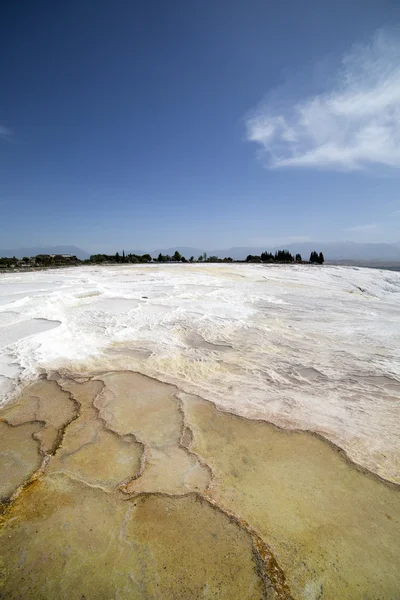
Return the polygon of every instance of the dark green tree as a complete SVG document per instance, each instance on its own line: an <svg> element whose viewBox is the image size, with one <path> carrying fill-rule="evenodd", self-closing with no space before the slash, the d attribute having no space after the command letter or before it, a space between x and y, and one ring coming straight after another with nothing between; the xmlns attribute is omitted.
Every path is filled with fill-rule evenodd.
<svg viewBox="0 0 400 600"><path fill-rule="evenodd" d="M272 262L274 261L274 257L273 254L266 251L261 254L261 261L264 262Z"/></svg>
<svg viewBox="0 0 400 600"><path fill-rule="evenodd" d="M248 255L246 259L246 262L258 263L261 262L261 257L256 255Z"/></svg>
<svg viewBox="0 0 400 600"><path fill-rule="evenodd" d="M302 261L302 259L301 254L297 253L295 259L295 261L301 263Z"/></svg>
<svg viewBox="0 0 400 600"><path fill-rule="evenodd" d="M177 262L181 261L182 256L181 255L179 252L179 251L176 250L172 258L173 261L177 261Z"/></svg>
<svg viewBox="0 0 400 600"><path fill-rule="evenodd" d="M319 264L323 264L324 262L324 256L322 252L320 252L319 255L318 260Z"/></svg>
<svg viewBox="0 0 400 600"><path fill-rule="evenodd" d="M275 254L274 258L275 262L284 262L282 263L294 262L294 258L292 254L287 250L279 250L275 252Z"/></svg>

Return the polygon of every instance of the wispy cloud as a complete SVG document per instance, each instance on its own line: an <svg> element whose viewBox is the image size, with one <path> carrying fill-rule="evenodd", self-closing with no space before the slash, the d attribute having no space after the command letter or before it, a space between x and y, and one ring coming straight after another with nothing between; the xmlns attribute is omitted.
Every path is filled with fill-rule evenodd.
<svg viewBox="0 0 400 600"><path fill-rule="evenodd" d="M0 124L0 139L4 139L9 140L11 139L12 134L11 130Z"/></svg>
<svg viewBox="0 0 400 600"><path fill-rule="evenodd" d="M358 225L342 229L342 231L351 231L355 232L360 231L364 231L373 230L377 228L377 225L375 224L366 224L362 225Z"/></svg>
<svg viewBox="0 0 400 600"><path fill-rule="evenodd" d="M392 212L390 216L399 216L400 218L400 210L394 210L396 211Z"/></svg>
<svg viewBox="0 0 400 600"><path fill-rule="evenodd" d="M265 152L267 166L271 168L284 167L306 167L342 170L360 170L372 165L400 168L400 38L380 30L375 35L370 44L366 46L356 45L345 55L328 91L288 104L288 98L279 98L279 104L271 96L246 120L247 140L258 143ZM285 110L279 106L289 106Z"/></svg>

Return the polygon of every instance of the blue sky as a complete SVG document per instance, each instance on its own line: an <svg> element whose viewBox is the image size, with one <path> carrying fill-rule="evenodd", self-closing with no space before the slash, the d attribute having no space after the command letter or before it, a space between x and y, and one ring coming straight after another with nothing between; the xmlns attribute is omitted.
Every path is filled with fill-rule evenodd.
<svg viewBox="0 0 400 600"><path fill-rule="evenodd" d="M187 245L210 249L244 245L275 245L297 240L400 241L400 3L396 0L323 0L237 1L227 0L138 3L131 1L8 2L0 8L0 248L36 245L75 244L90 251L163 247Z"/></svg>

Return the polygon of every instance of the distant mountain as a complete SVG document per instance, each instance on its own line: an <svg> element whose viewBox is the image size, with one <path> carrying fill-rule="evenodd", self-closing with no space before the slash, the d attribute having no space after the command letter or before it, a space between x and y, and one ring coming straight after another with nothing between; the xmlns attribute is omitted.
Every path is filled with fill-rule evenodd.
<svg viewBox="0 0 400 600"><path fill-rule="evenodd" d="M214 255L220 257L218 258L230 257L234 260L241 260L245 259L249 255L259 255L263 252L270 248L260 247L234 247L222 250L217 250L207 251L207 255L211 256Z"/></svg>
<svg viewBox="0 0 400 600"><path fill-rule="evenodd" d="M139 250L135 249L137 250L124 250L126 256L127 255L131 254L134 255L141 256L147 253L148 252L143 250ZM112 254L114 253L106 252L106 254ZM120 254L123 254L121 253L123 252L119 251Z"/></svg>
<svg viewBox="0 0 400 600"><path fill-rule="evenodd" d="M312 250L322 251L326 259L331 260L343 260L347 259L356 260L400 260L400 249L393 244L379 243L332 242L332 243L315 242L309 242L305 243L294 243L289 245L287 249L294 253L294 252L302 254L303 258L308 259L309 255Z"/></svg>
<svg viewBox="0 0 400 600"><path fill-rule="evenodd" d="M206 250L208 256L217 256L221 258L230 257L235 260L244 260L249 254L259 255L265 250L273 252L278 249L288 249L292 254L300 253L304 259L308 260L311 251L315 250L324 254L326 260L331 261L351 260L356 261L400 261L400 242L391 244L379 243L332 242L304 242L285 244L275 247L262 246L242 247L234 247L218 250ZM21 258L25 256L34 256L38 254L68 254L75 255L82 260L90 257L89 253L75 246L61 245L59 246L50 246L12 249L8 250L0 250L0 257L7 256ZM197 248L182 246L156 249L149 253L154 259L160 254L168 254L172 256L176 250L188 259L193 256L197 259L205 250ZM130 251L125 250L125 254L129 253L142 255L146 252L142 250Z"/></svg>
<svg viewBox="0 0 400 600"><path fill-rule="evenodd" d="M299 252L306 259L312 250L316 250L323 253L328 260L343 260L347 259L356 260L400 260L400 248L396 248L394 244L378 244L350 242L305 242L297 244L289 244L288 249L292 252Z"/></svg>
<svg viewBox="0 0 400 600"><path fill-rule="evenodd" d="M400 260L400 248L394 244L374 243L336 242L327 243L325 242L304 242L300 243L284 244L276 247L234 247L222 250L215 250L208 252L208 255L216 255L222 258L230 256L235 260L244 260L248 254L259 255L265 250L273 252L278 249L287 249L293 254L300 253L305 260L308 260L311 251L315 250L319 252L323 252L325 259L330 260Z"/></svg>
<svg viewBox="0 0 400 600"><path fill-rule="evenodd" d="M0 249L0 257L11 257L16 256L18 259L26 256L31 257L40 254L70 254L76 256L81 259L87 259L91 256L89 253L75 246L65 245L58 246L52 246L20 248L6 250Z"/></svg>
<svg viewBox="0 0 400 600"><path fill-rule="evenodd" d="M300 253L305 260L308 260L311 251L315 250L319 252L322 251L326 260L379 260L400 261L400 244L370 243L342 242L316 242L303 242L288 244L284 244L274 247L263 246L235 247L224 249L206 251L208 256L218 256L219 258L230 257L235 260L243 260L249 255L259 255L265 250L274 252L279 249L287 249L293 254ZM172 256L176 250L188 259L193 256L197 259L205 250L199 248L180 246L166 248L158 248L149 253L154 259L160 254ZM133 254L143 254L143 251L132 251Z"/></svg>
<svg viewBox="0 0 400 600"><path fill-rule="evenodd" d="M169 255L171 256L177 251L188 259L192 256L194 256L196 260L205 250L198 249L191 247L179 246L163 249L157 249L151 252L150 253L153 258L157 258L160 253L164 255ZM208 255L211 255L213 253L207 252Z"/></svg>

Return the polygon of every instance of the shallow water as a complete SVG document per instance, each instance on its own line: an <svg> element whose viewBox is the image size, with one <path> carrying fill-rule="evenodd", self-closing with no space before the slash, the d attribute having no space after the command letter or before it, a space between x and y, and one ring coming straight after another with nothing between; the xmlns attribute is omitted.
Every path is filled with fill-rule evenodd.
<svg viewBox="0 0 400 600"><path fill-rule="evenodd" d="M285 574L290 587L298 598L347 598L396 598L400 593L399 571L400 567L399 541L400 537L400 492L393 486L388 486L369 474L359 470L342 455L323 440L309 433L287 432L266 423L251 421L218 411L209 402L186 395L181 395L187 422L193 433L193 440L190 447L204 459L212 470L214 477L213 485L208 493L218 504L239 515L253 526L268 543Z"/></svg>
<svg viewBox="0 0 400 600"><path fill-rule="evenodd" d="M83 382L62 379L39 382L27 388L25 394L0 411L0 426L7 429L0 455L7 458L10 449L18 469L5 460L0 460L0 481L7 481L0 532L0 598L30 597L43 599L68 598L71 593L88 599L107 598L211 598L338 599L395 599L399 592L400 493L397 486L385 482L351 463L341 451L314 434L283 430L264 422L250 420L217 410L213 404L168 385L131 372L110 372ZM53 428L59 433L49 446L39 434Z"/></svg>
<svg viewBox="0 0 400 600"><path fill-rule="evenodd" d="M251 537L225 515L216 511L204 501L191 496L183 497L143 496L131 502L116 501L112 496L67 478L53 476L37 483L17 502L13 510L13 522L6 524L2 541L2 573L3 585L0 592L2 598L24 598L69 599L73 597L92 599L105 598L153 598L157 599L218 598L230 599L236 597L251 599L265 598L263 580L257 573L252 554Z"/></svg>
<svg viewBox="0 0 400 600"><path fill-rule="evenodd" d="M96 600L100 598L242 598L290 598L287 592L278 594L270 579L259 548L263 549L262 540L196 490L204 491L210 481L211 473L208 467L180 443L185 431L184 416L174 388L132 373L110 373L97 380L80 383L69 380L49 381L34 385L19 399L0 412L0 427L8 428L0 452L14 452L14 459L26 468L15 470L12 463L0 460L0 481L7 481L8 488L2 489L4 502L0 532L0 598L60 599L74 597ZM32 435L49 427L51 422L58 422L63 431L56 448L45 448L34 442ZM56 394L52 412L42 408L41 421L30 422L40 403L45 406L52 391ZM79 409L68 421L66 411L77 402ZM20 422L27 418L26 423L15 426L8 425L8 419ZM63 401L63 405L57 404L57 394Z"/></svg>

